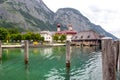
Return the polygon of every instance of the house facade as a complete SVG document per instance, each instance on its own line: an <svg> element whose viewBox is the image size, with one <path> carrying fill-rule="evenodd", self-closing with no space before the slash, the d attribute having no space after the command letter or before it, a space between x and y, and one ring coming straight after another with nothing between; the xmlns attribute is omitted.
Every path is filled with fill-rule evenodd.
<svg viewBox="0 0 120 80"><path fill-rule="evenodd" d="M94 31L90 30L88 31L82 31L72 37L72 40L73 44L78 45L84 45L89 46L96 45L100 45L101 43L101 38L104 37Z"/></svg>
<svg viewBox="0 0 120 80"><path fill-rule="evenodd" d="M41 31L40 34L43 38L44 36L44 41L46 42L50 42L50 44L53 40L52 39L52 34L55 32L45 31Z"/></svg>

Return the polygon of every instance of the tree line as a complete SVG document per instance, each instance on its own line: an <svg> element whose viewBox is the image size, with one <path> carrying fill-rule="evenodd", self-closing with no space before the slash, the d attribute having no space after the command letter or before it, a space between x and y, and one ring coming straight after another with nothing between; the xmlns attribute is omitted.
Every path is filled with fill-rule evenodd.
<svg viewBox="0 0 120 80"><path fill-rule="evenodd" d="M53 40L57 41L55 42L61 41L62 42L66 40L66 35L64 34L54 34L53 36Z"/></svg>
<svg viewBox="0 0 120 80"><path fill-rule="evenodd" d="M44 37L42 37L39 33L35 33L28 31L27 32L23 34L18 31L18 29L14 28L6 28L8 29L4 28L0 28L0 40L4 41L4 42L8 41L6 42L15 42L23 40L27 40L31 41L29 40L38 41L44 41Z"/></svg>
<svg viewBox="0 0 120 80"><path fill-rule="evenodd" d="M44 41L44 37L43 37L38 33L34 33L30 31L28 31L24 33L18 32L20 31L16 28L2 28L1 26L0 31L0 40L4 42L21 42L21 40L37 41L42 41L43 42ZM53 40L57 42L61 41L62 42L66 40L66 35L64 34L54 34L52 37Z"/></svg>

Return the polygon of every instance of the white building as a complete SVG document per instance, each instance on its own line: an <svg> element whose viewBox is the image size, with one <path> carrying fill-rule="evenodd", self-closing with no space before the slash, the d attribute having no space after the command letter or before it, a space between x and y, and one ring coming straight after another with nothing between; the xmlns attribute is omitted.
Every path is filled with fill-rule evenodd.
<svg viewBox="0 0 120 80"><path fill-rule="evenodd" d="M52 40L52 36L53 32L47 31L41 31L40 33L43 38L44 36L44 41L46 42L50 42L51 44Z"/></svg>

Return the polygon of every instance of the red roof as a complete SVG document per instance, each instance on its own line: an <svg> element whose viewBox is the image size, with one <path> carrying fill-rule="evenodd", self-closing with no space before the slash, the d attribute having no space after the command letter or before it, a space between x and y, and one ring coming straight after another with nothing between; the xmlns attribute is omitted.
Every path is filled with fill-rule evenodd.
<svg viewBox="0 0 120 80"><path fill-rule="evenodd" d="M77 32L73 30L65 30L63 31L57 31L56 34L73 34L71 35L76 34L77 34Z"/></svg>

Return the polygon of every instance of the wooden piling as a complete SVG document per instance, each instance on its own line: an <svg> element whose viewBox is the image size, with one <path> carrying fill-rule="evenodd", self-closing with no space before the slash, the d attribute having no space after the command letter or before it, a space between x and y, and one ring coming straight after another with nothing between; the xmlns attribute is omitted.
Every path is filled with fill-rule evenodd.
<svg viewBox="0 0 120 80"><path fill-rule="evenodd" d="M118 64L119 52L119 41L114 41L114 47L113 45L114 52L115 62L116 72L118 69Z"/></svg>
<svg viewBox="0 0 120 80"><path fill-rule="evenodd" d="M0 60L2 60L2 42L0 40Z"/></svg>
<svg viewBox="0 0 120 80"><path fill-rule="evenodd" d="M70 67L70 55L71 57L70 52L70 41L66 41L66 67Z"/></svg>
<svg viewBox="0 0 120 80"><path fill-rule="evenodd" d="M25 43L24 50L25 48L24 53L25 51L24 56L24 60L25 64L28 64L29 56L28 52L29 50L28 40L25 40Z"/></svg>
<svg viewBox="0 0 120 80"><path fill-rule="evenodd" d="M118 62L119 66L118 64L119 68L118 67L119 70L118 71L120 72L120 39L119 42L119 57Z"/></svg>
<svg viewBox="0 0 120 80"><path fill-rule="evenodd" d="M113 42L111 38L102 38L102 64L103 76L103 80L116 80L116 73L115 64L114 54L113 50L114 52L113 47Z"/></svg>

